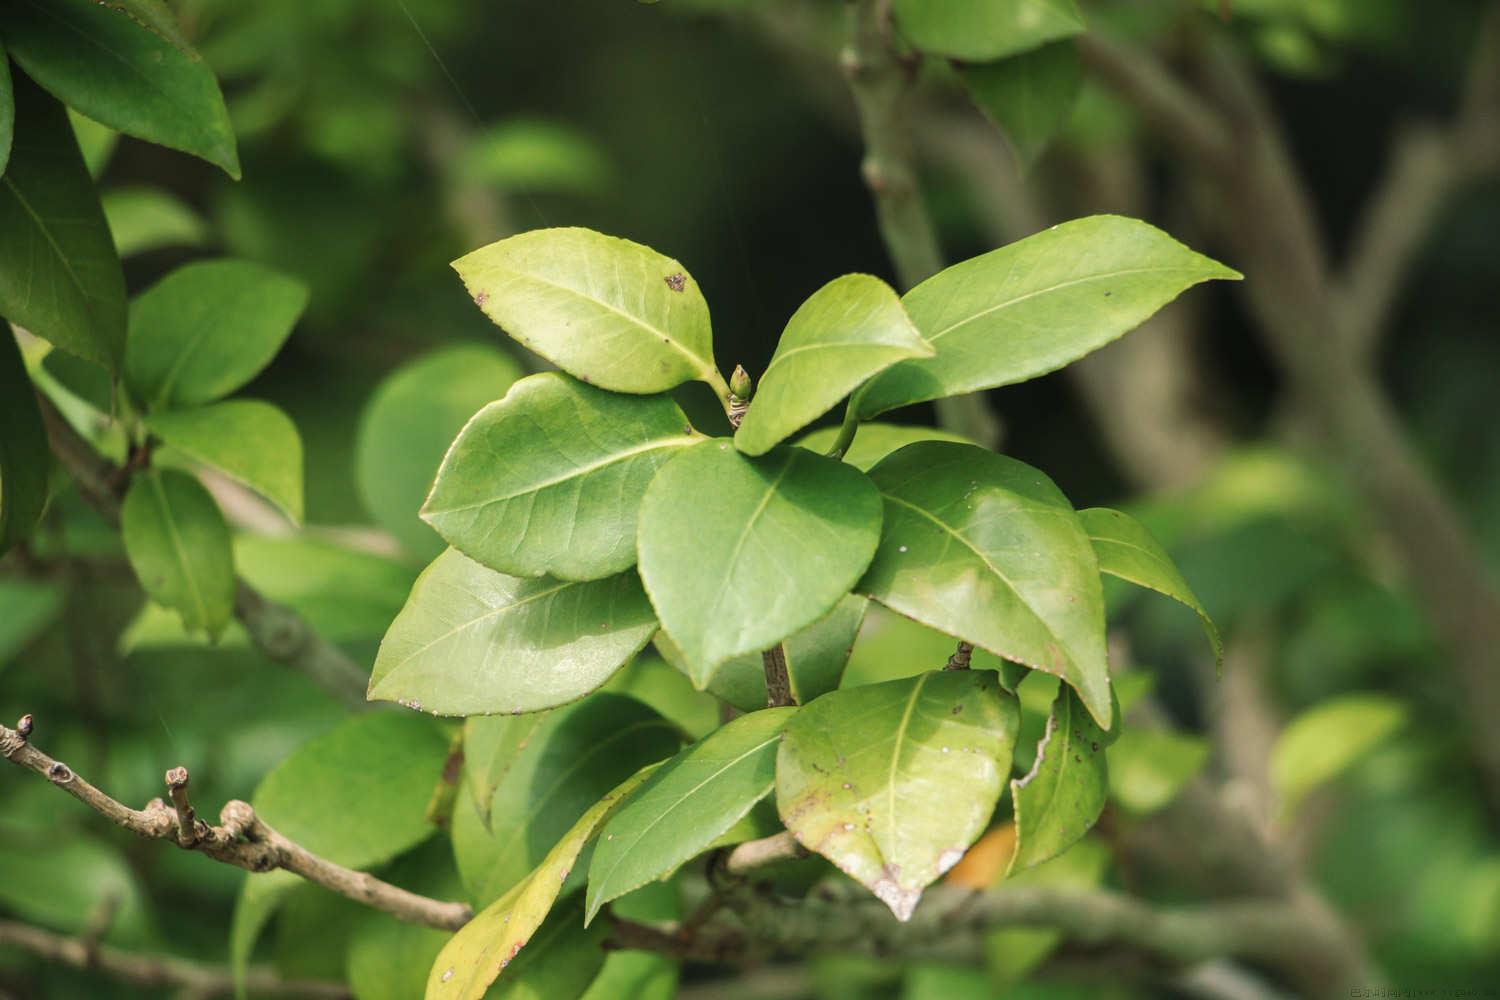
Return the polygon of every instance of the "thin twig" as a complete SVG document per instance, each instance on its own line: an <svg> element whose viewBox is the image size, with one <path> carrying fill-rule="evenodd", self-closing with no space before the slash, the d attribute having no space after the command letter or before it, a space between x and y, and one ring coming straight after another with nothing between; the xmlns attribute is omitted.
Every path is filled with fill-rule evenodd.
<svg viewBox="0 0 1500 1000"><path fill-rule="evenodd" d="M229 969L170 956L134 953L109 946L57 934L17 922L0 921L0 947L21 949L45 960L83 970L93 970L131 985L144 988L176 988L201 997L232 996L235 992L235 980ZM307 979L283 979L270 970L253 968L244 977L244 986L247 993L258 996L298 997L344 1000L352 995L344 984Z"/></svg>
<svg viewBox="0 0 1500 1000"><path fill-rule="evenodd" d="M166 840L219 861L257 873L281 868L341 895L384 911L404 921L454 931L473 917L468 904L435 900L406 891L366 873L346 868L318 856L282 835L258 817L249 804L238 800L225 804L217 827L198 820L187 796L188 776L185 768L175 768L166 775L172 806L155 799L143 810L131 809L97 788L62 762L55 760L31 745L32 716L24 716L14 731L0 724L0 754L13 763L42 776L112 822L147 839Z"/></svg>
<svg viewBox="0 0 1500 1000"><path fill-rule="evenodd" d="M792 689L784 645L780 643L762 653L764 675L767 688L768 707L785 707L795 705L796 701Z"/></svg>
<svg viewBox="0 0 1500 1000"><path fill-rule="evenodd" d="M950 656L943 669L948 670L969 670L974 647L971 643L959 641L954 653Z"/></svg>
<svg viewBox="0 0 1500 1000"><path fill-rule="evenodd" d="M302 671L353 708L369 708L366 698L367 672L317 632L293 610L270 600L242 579L237 581L234 611L250 639L268 658ZM39 402L53 451L73 477L84 499L109 523L117 526L128 477L95 450L44 395L39 395Z"/></svg>

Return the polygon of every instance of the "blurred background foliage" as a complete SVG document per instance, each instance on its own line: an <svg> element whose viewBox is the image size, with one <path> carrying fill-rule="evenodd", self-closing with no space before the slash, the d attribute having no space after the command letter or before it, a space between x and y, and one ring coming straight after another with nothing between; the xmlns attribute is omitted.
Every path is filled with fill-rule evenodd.
<svg viewBox="0 0 1500 1000"><path fill-rule="evenodd" d="M295 535L274 515L225 493L241 574L367 662L419 569L441 546L414 514L444 448L468 416L530 367L466 299L447 262L476 246L534 226L580 225L633 238L684 261L711 301L720 366L764 367L785 319L814 288L849 270L891 275L859 168L862 152L850 102L835 73L846 11L835 0L667 0L657 5L576 0L182 0L182 24L221 79L240 143L245 178L236 184L207 164L78 122L134 292L183 261L214 252L265 261L306 281L312 304L288 347L247 392L286 408L306 442L307 531ZM1223 441L1181 481L1151 484L1124 465L1079 382L1057 375L989 394L1008 452L1049 472L1077 506L1121 505L1142 517L1167 544L1230 642L1224 680L1215 680L1191 615L1166 602L1111 592L1129 687L1153 690L1170 726L1129 732L1110 753L1113 804L1098 833L1034 877L1101 881L1168 900L1183 894L1167 867L1144 874L1115 864L1107 847L1196 773L1235 773L1236 761L1256 756L1278 811L1273 822L1397 985L1426 988L1500 982L1500 842L1476 777L1450 661L1354 489L1304 438L1280 395L1281 381L1231 290L1207 287L1184 314L1195 398ZM346 713L304 677L268 663L232 630L216 648L187 644L169 616L143 608L113 536L65 495L38 545L104 557L33 573L13 559L0 566L0 709L35 713L50 750L129 803L155 796L164 761L188 764L200 804L249 795L267 770ZM1446 116L1457 102L1483 6L1469 0L1232 0L1229 31L1258 61L1333 248L1349 245L1398 125L1413 116ZM1425 460L1467 518L1491 571L1500 572L1500 347L1493 290L1500 286L1500 183L1493 176L1452 198L1422 245L1379 357L1380 375ZM108 941L219 958L240 873L190 855L110 836L43 781L0 783L0 910L62 931L81 931L102 896L119 900ZM1023 184L1085 215L1090 171L1116 164L1134 179L1137 213L1238 267L1189 216L1194 191L1129 109L1088 80L1059 140L1028 167ZM986 996L999 978L1014 997L1151 996L1154 989L1082 978L1042 931L997 933L988 971L825 957L791 995L942 997ZM341 977L351 906L305 894L261 948L291 972ZM849 683L928 669L950 653L949 640L873 610L849 671ZM950 260L991 248L982 192L940 158L929 159L923 181ZM693 732L714 724L713 706L650 653L611 685L643 696ZM0 991L50 997L133 995L110 982L0 954ZM1176 31L1185 3L1089 4L1087 15L1122 36L1151 39ZM1279 737L1224 726L1220 702L1245 695L1235 671L1251 671ZM989 127L957 93L950 68L930 66L923 92L977 134ZM1027 719L1039 733L1049 696L1038 674ZM684 402L707 427L713 402L687 388ZM899 416L931 423L929 408Z"/></svg>

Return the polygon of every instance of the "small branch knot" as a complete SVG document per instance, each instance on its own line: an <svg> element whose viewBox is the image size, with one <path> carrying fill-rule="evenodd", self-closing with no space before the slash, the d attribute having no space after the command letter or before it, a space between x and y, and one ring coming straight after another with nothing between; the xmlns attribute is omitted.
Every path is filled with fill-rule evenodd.
<svg viewBox="0 0 1500 1000"><path fill-rule="evenodd" d="M972 644L960 640L956 649L945 665L944 670L966 670L970 668L971 659L974 648Z"/></svg>
<svg viewBox="0 0 1500 1000"><path fill-rule="evenodd" d="M53 783L61 785L66 784L72 781L74 776L70 768L64 763L57 761L48 768L47 776Z"/></svg>
<svg viewBox="0 0 1500 1000"><path fill-rule="evenodd" d="M24 714L18 721L16 725L16 732L22 742L26 741L32 733L34 724L33 716L30 714Z"/></svg>

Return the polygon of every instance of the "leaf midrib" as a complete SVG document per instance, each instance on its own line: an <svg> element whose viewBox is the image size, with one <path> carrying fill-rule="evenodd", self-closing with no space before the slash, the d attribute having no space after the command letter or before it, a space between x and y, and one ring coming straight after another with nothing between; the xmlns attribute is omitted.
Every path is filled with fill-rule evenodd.
<svg viewBox="0 0 1500 1000"><path fill-rule="evenodd" d="M158 502L163 521L172 546L173 553L180 567L198 613L200 623L207 629L209 620L207 608L188 560L187 554L172 514L172 509L167 500L161 476L156 474L148 479Z"/></svg>
<svg viewBox="0 0 1500 1000"><path fill-rule="evenodd" d="M606 883L629 855L650 832L672 812L688 801L708 784L716 780L732 768L780 738L781 730L777 731L748 750L724 764L677 798L642 829L627 849L623 847L615 863L607 873L601 873L600 884ZM745 808L752 806L767 794L774 785L774 776L761 794Z"/></svg>
<svg viewBox="0 0 1500 1000"><path fill-rule="evenodd" d="M525 279L556 289L582 301L594 305L623 319L656 337L685 357L700 377L706 377L711 365L704 359L687 348L666 330L658 328L640 317L635 316L606 301L531 271L512 266L496 265L501 270L506 270Z"/></svg>
<svg viewBox="0 0 1500 1000"><path fill-rule="evenodd" d="M925 336L928 342L933 343L955 330L980 320L994 312L1012 307L1033 298L1091 282L1111 280L1129 275L1179 272L1189 274L1197 273L1196 269L1183 266L1151 267L1129 268L1093 274L1057 283L1025 293L1004 301L996 303L970 315L940 330Z"/></svg>
<svg viewBox="0 0 1500 1000"><path fill-rule="evenodd" d="M1060 652L1076 672L1078 666L1064 641L1026 599L1013 581L982 552L960 532L927 510L891 494L881 491L884 498L917 513L938 526L947 534L958 541L977 558L998 578L1007 586L1019 604L1057 645ZM997 650L991 650L1008 659L1013 658Z"/></svg>
<svg viewBox="0 0 1500 1000"><path fill-rule="evenodd" d="M704 439L699 435L679 435L671 437L656 438L600 459L573 468L566 472L529 485L515 492L493 496L467 504L439 509L424 508L423 515L436 516L460 513L534 494L577 478L586 476L617 463L662 449L688 446Z"/></svg>

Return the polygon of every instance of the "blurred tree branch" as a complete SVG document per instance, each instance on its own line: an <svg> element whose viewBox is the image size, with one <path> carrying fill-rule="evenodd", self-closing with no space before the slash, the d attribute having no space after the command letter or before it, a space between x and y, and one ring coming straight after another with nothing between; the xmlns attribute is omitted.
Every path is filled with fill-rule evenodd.
<svg viewBox="0 0 1500 1000"><path fill-rule="evenodd" d="M324 639L294 610L270 600L242 579L237 581L234 612L254 644L271 659L299 669L352 708L366 709L367 673L335 646ZM53 452L77 484L82 497L112 526L119 523L122 498L131 470L116 467L91 446L43 394L37 396Z"/></svg>
<svg viewBox="0 0 1500 1000"><path fill-rule="evenodd" d="M1238 253L1236 263L1247 275L1242 291L1270 351L1287 380L1292 402L1313 417L1330 454L1337 456L1380 519L1426 612L1455 659L1461 698L1492 808L1500 814L1500 740L1492 735L1492 722L1500 713L1500 593L1481 562L1467 526L1411 445L1368 360L1370 331L1382 322L1390 302L1358 305L1351 321L1344 289L1370 280L1354 273L1387 275L1393 263L1368 251L1344 285L1333 275L1306 189L1261 85L1240 54L1211 28L1202 30L1191 53L1201 83L1191 87L1167 70L1153 54L1090 33L1079 38L1086 66L1139 108L1144 118L1212 190L1223 217L1223 236ZM1452 134L1483 153L1493 145L1489 102L1473 97ZM1471 93L1492 93L1494 46L1480 43ZM1401 193L1388 193L1389 185L1406 186L1412 170L1402 167L1375 197L1375 227L1384 204ZM1424 233L1426 220L1403 226ZM1410 246L1394 262L1410 261Z"/></svg>
<svg viewBox="0 0 1500 1000"><path fill-rule="evenodd" d="M48 961L82 970L94 970L136 987L174 989L183 997L205 998L235 995L235 982L228 968L162 955L136 953L89 941L82 937L69 937L20 923L0 920L0 948L16 948ZM283 979L269 970L251 968L243 981L247 993L258 996L322 998L339 1000L353 996L343 983L301 979Z"/></svg>
<svg viewBox="0 0 1500 1000"><path fill-rule="evenodd" d="M219 825L213 826L198 818L188 798L188 772L180 766L166 773L170 804L156 798L142 810L131 809L94 786L66 765L35 748L29 741L33 728L32 716L23 716L14 730L0 724L0 755L18 766L43 777L113 823L147 839L167 840L220 862L258 873L280 868L348 898L383 911L405 921L448 930L458 929L473 916L468 904L434 900L391 885L367 873L343 867L314 854L275 830L257 816L250 804L240 801L229 801L222 810Z"/></svg>

